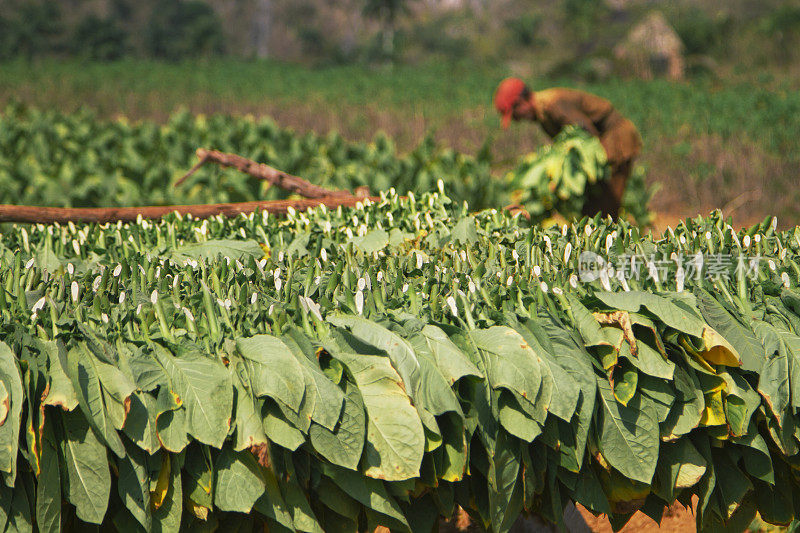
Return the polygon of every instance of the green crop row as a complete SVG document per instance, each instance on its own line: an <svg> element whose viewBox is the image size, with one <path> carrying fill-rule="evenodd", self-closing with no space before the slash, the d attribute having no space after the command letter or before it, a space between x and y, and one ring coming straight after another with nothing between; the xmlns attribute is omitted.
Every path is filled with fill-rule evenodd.
<svg viewBox="0 0 800 533"><path fill-rule="evenodd" d="M366 185L373 193L393 188L402 194L410 191L421 194L435 189L437 180L444 181L453 200L466 201L475 209L506 206L514 196L537 218L549 217L556 210L568 218L580 213L587 187L604 176L607 165L601 146L578 132L564 132L553 149L529 156L515 172L516 178L505 180L493 178L488 161L437 147L430 137L409 154L400 155L387 136L378 136L372 144L350 143L337 134L299 136L268 121L224 116L193 116L186 113L175 114L163 127L149 122L101 121L86 112L65 115L10 105L0 117L0 203L73 207L101 207L147 205L174 205L280 199L288 193L234 170L206 165L179 188L171 186L196 163L195 150L201 147L236 153L329 188L352 190ZM627 210L640 224L650 223L649 197L639 174L626 201ZM531 173L528 167L550 167L549 173ZM558 201L554 201L552 191L559 180ZM523 189L524 198L514 192Z"/></svg>
<svg viewBox="0 0 800 533"><path fill-rule="evenodd" d="M196 163L195 150L202 147L235 153L330 188L352 190L361 186L368 186L373 194L393 187L400 192L414 191L418 193L434 190L437 179L442 179L451 187L454 198L470 201L477 208L503 205L503 192L491 177L488 163L448 150L439 149L430 138L408 155L399 155L389 138L379 135L373 143L349 143L336 133L320 137L310 134L301 136L279 127L271 120L217 115L208 117L177 113L163 126L151 122L131 123L126 120L102 121L87 112L68 114L9 106L0 116L0 203L77 207L194 204L278 199L286 197L286 192L234 170L207 165L178 188L171 186Z"/></svg>
<svg viewBox="0 0 800 533"><path fill-rule="evenodd" d="M397 531L430 531L459 504L491 531L506 531L521 513L532 512L558 523L567 502L577 501L621 527L638 508L659 521L667 505L698 496L697 524L703 531L742 530L757 512L769 523L789 524L800 511L797 469L800 464L800 369L800 229L778 233L773 219L738 233L719 214L684 222L658 239L640 236L635 226L592 219L548 229L522 227L504 212L486 211L474 215L439 193L403 200L391 191L379 202L348 209L318 209L281 218L261 213L200 221L176 216L133 224L20 226L0 235L0 474L0 513L6 529L71 530L93 523L122 531L253 530L265 522L272 531L364 531L381 525Z"/></svg>

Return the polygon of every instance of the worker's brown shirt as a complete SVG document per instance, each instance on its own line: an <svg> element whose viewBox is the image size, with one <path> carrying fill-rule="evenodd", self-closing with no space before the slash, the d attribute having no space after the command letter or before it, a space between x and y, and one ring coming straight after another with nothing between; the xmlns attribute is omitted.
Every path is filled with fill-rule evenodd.
<svg viewBox="0 0 800 533"><path fill-rule="evenodd" d="M611 165L632 159L640 153L642 144L638 131L632 123L615 110L609 101L593 94L566 88L554 88L536 92L534 96L538 120L547 134L553 139L566 125L577 125L599 138L606 151Z"/></svg>

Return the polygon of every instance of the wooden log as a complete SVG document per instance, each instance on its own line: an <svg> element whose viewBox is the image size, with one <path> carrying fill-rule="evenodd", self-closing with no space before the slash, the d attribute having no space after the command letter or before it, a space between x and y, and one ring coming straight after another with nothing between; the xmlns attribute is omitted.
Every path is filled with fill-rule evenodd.
<svg viewBox="0 0 800 533"><path fill-rule="evenodd" d="M277 214L285 214L290 207L297 211L302 211L323 204L333 209L339 206L350 207L363 200L380 201L380 197L357 197L349 195L311 199L266 201L215 204L98 208L67 208L9 205L0 205L0 222L37 223L48 224L52 223L83 222L107 223L120 221L127 222L136 221L139 216L145 219L157 219L174 212L200 219L218 215L233 217L243 213L249 213L258 209Z"/></svg>
<svg viewBox="0 0 800 533"><path fill-rule="evenodd" d="M349 191L335 191L313 184L302 178L281 171L262 163L259 163L236 154L226 153L215 150L210 150L199 147L196 152L199 162L174 185L178 186L181 184L207 162L212 162L224 167L231 167L258 179L264 180L273 185L308 198L322 198L352 196Z"/></svg>

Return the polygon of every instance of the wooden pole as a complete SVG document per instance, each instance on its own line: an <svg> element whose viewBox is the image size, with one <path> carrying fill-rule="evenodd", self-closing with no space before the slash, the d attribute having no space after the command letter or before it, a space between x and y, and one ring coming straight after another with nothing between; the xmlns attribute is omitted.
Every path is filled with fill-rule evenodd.
<svg viewBox="0 0 800 533"><path fill-rule="evenodd" d="M262 163L259 163L235 154L225 153L215 150L210 150L199 147L196 152L199 162L185 175L175 183L176 187L180 185L206 163L210 162L218 164L224 167L230 167L284 189L290 192L298 194L307 198L324 198L353 196L349 191L334 191L311 183L300 177L288 174Z"/></svg>
<svg viewBox="0 0 800 533"><path fill-rule="evenodd" d="M258 209L277 214L285 214L290 207L297 211L302 211L323 204L333 209L339 206L351 207L360 201L368 200L376 202L380 201L380 197L361 197L339 195L335 197L293 200L261 201L215 204L102 208L65 208L9 205L0 205L0 222L37 223L45 224L74 222L95 223L107 223L119 221L128 222L136 221L139 216L145 219L157 219L174 212L200 219L218 215L233 217L243 213L249 213Z"/></svg>

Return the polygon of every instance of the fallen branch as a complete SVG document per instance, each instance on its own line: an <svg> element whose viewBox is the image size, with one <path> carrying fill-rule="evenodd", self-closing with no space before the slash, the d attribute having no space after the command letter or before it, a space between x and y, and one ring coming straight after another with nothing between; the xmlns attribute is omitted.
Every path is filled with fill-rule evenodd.
<svg viewBox="0 0 800 533"><path fill-rule="evenodd" d="M351 193L347 191L334 191L311 183L300 177L288 174L262 163L259 163L235 154L225 153L215 150L209 150L199 147L196 152L199 162L185 175L175 183L176 187L180 185L206 163L211 161L224 167L231 167L245 173L291 192L309 198L350 197Z"/></svg>
<svg viewBox="0 0 800 533"><path fill-rule="evenodd" d="M105 208L65 208L9 205L0 205L0 222L37 223L48 224L52 223L83 222L106 223L121 221L126 222L136 221L139 216L145 219L159 218L174 212L200 219L218 215L233 217L243 213L249 213L258 209L276 214L285 214L290 207L297 211L302 211L323 204L333 209L339 206L350 207L363 200L380 201L380 197L357 197L349 195L323 198L292 200L260 201L233 203L190 205Z"/></svg>

